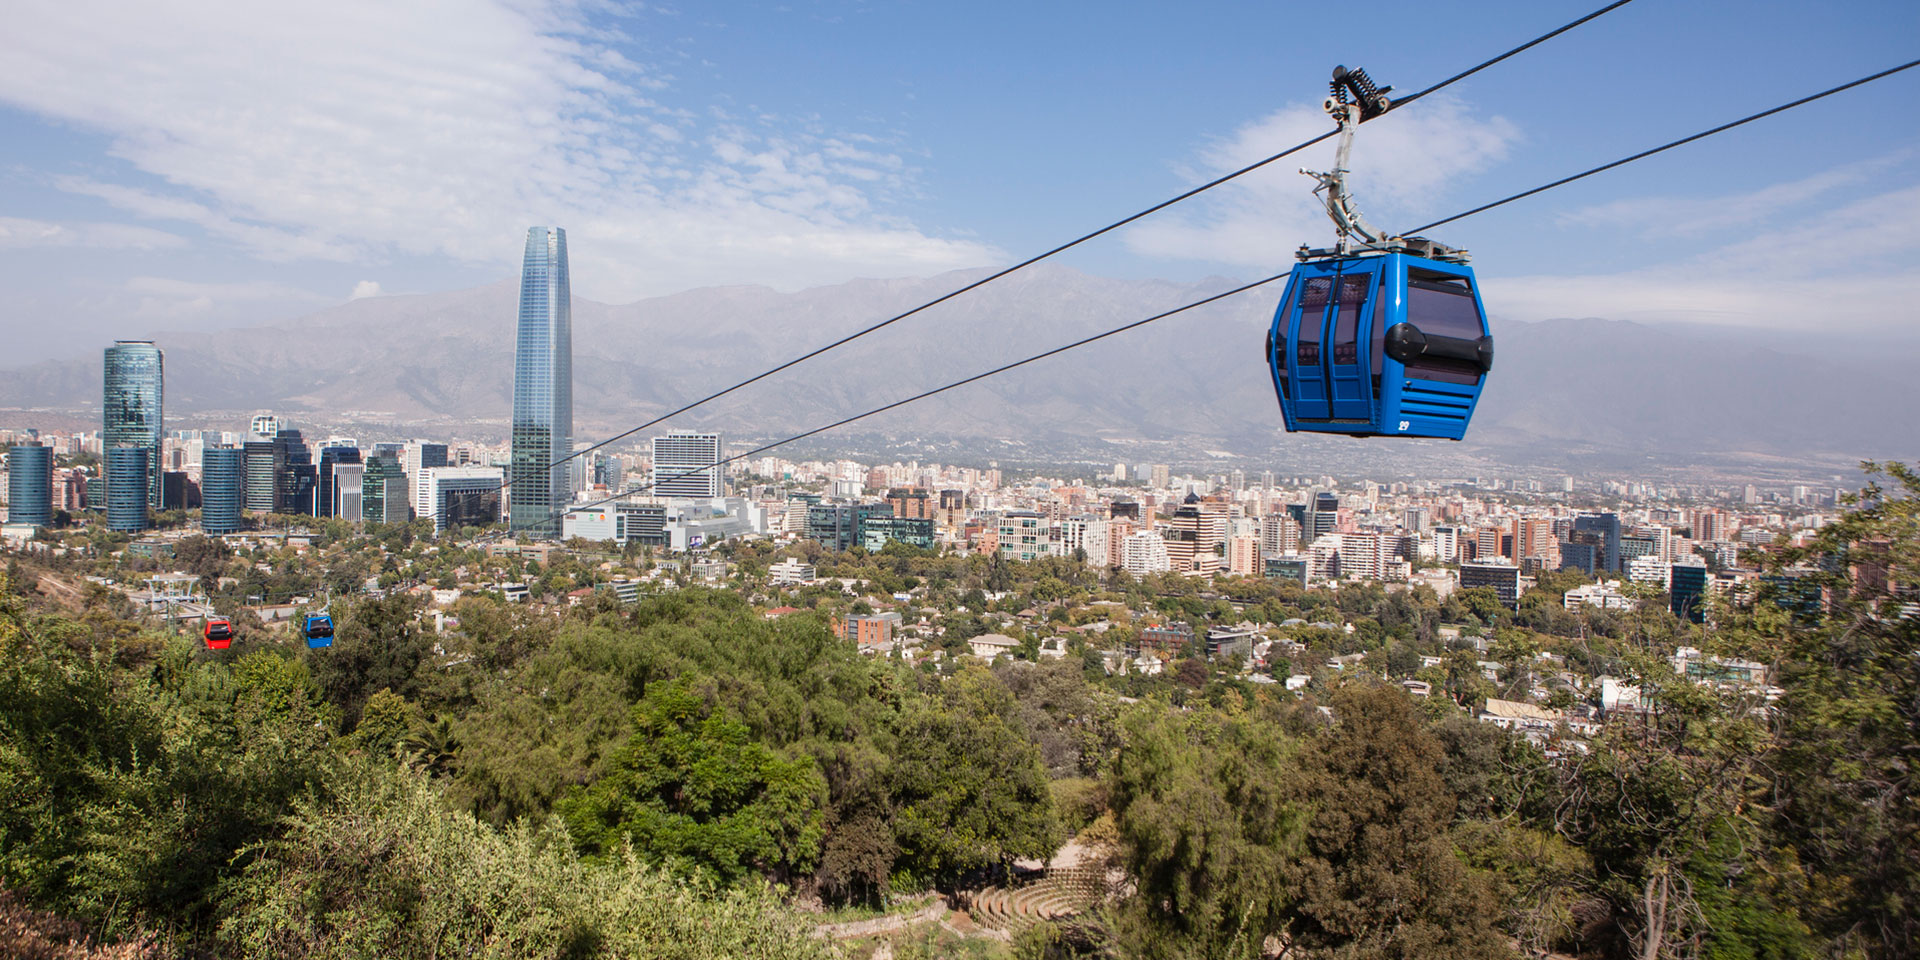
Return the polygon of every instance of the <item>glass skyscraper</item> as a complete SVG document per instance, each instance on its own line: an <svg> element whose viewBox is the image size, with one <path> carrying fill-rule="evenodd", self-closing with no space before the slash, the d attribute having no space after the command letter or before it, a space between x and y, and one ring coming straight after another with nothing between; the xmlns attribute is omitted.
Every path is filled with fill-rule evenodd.
<svg viewBox="0 0 1920 960"><path fill-rule="evenodd" d="M202 452L202 509L201 524L204 533L211 535L233 533L240 530L246 500L247 472L245 449L226 447L209 447Z"/></svg>
<svg viewBox="0 0 1920 960"><path fill-rule="evenodd" d="M150 527L148 490L146 483L148 473L149 451L146 447L127 445L106 449L107 495L106 512L109 530L124 532L144 531Z"/></svg>
<svg viewBox="0 0 1920 960"><path fill-rule="evenodd" d="M121 446L134 446L146 449L144 484L146 492L140 508L162 502L163 354L152 341L117 341L104 352L103 445L108 450ZM112 475L109 471L109 497L113 489Z"/></svg>
<svg viewBox="0 0 1920 960"><path fill-rule="evenodd" d="M510 529L560 536L560 511L571 498L570 472L560 461L571 455L572 445L570 286L565 231L554 227L532 227L527 235L519 310L509 479Z"/></svg>
<svg viewBox="0 0 1920 960"><path fill-rule="evenodd" d="M36 443L15 444L8 452L9 493L8 522L46 526L52 523L52 448Z"/></svg>

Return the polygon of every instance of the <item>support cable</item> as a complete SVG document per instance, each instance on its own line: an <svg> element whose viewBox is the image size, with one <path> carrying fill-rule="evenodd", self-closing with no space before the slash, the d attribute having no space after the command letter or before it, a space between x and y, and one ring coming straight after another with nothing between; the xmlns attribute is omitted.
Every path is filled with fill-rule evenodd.
<svg viewBox="0 0 1920 960"><path fill-rule="evenodd" d="M614 443L896 323L1184 201L1338 135L1337 128L1261 159L1165 200L907 310L870 325L606 439L565 456L544 468L549 471L573 460ZM1396 109L1449 86L1627 4L1633 0L1617 0L1393 103L1389 109ZM508 477L499 489L508 489L517 478ZM436 518L446 511L436 511Z"/></svg>
<svg viewBox="0 0 1920 960"><path fill-rule="evenodd" d="M721 459L712 465L670 476L598 501L580 505L579 509L588 509L651 490L659 484L708 472L721 466L963 386L1199 307L1269 284L1288 275L1289 271L1228 290L1001 366L882 406L760 446L744 453ZM1862 78L1640 153L1483 205L1408 232L1415 233L1464 218L1557 187L1774 114L1919 66L1919 59Z"/></svg>

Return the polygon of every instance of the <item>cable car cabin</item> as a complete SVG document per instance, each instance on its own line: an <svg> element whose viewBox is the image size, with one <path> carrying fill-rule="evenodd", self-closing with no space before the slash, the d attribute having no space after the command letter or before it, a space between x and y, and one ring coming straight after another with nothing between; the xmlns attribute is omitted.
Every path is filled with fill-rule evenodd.
<svg viewBox="0 0 1920 960"><path fill-rule="evenodd" d="M1492 361L1493 344L1471 268L1397 252L1310 260L1295 266L1269 334L1268 355L1287 430L1381 436L1463 439Z"/></svg>
<svg viewBox="0 0 1920 960"><path fill-rule="evenodd" d="M329 614L308 615L305 619L305 635L309 648L328 648L333 644L334 627Z"/></svg>
<svg viewBox="0 0 1920 960"><path fill-rule="evenodd" d="M230 647L234 634L230 619L219 617L214 617L206 621L203 632L205 643L208 649L219 650L224 650Z"/></svg>

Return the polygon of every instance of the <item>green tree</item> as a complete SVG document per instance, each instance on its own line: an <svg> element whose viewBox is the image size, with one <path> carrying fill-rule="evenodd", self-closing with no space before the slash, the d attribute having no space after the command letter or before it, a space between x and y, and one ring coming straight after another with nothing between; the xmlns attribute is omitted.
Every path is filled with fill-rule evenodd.
<svg viewBox="0 0 1920 960"><path fill-rule="evenodd" d="M733 882L755 871L775 871L787 875L813 871L823 832L825 783L810 758L786 758L751 738L744 722L711 702L684 677L654 686L633 710L635 733L612 759L608 776L563 798L558 806L586 851L611 855L628 843L645 858Z"/></svg>
<svg viewBox="0 0 1920 960"><path fill-rule="evenodd" d="M1232 717L1206 709L1186 715L1149 704L1125 718L1126 745L1114 762L1107 780L1122 854L1138 891L1120 907L1119 924L1121 939L1135 943L1142 957L1259 957L1266 937L1282 931L1293 899L1286 873L1299 848L1308 811L1288 801L1283 784L1296 750L1272 715Z"/></svg>

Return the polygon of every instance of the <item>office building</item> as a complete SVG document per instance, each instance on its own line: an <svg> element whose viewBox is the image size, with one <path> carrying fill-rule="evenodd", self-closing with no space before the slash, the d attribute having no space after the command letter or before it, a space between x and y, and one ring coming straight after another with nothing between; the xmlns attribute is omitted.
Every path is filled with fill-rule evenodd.
<svg viewBox="0 0 1920 960"><path fill-rule="evenodd" d="M247 485L246 451L240 448L224 447L207 447L202 453L201 487L202 491L201 524L203 532L209 535L229 534L240 530L246 505Z"/></svg>
<svg viewBox="0 0 1920 960"><path fill-rule="evenodd" d="M148 529L151 525L149 515L149 449L145 446L128 446L109 447L106 452L107 494L107 520L109 529L120 532L136 532Z"/></svg>
<svg viewBox="0 0 1920 960"><path fill-rule="evenodd" d="M1338 531L1338 519L1339 499L1336 494L1329 492L1322 492L1315 495L1303 523L1303 539L1311 541Z"/></svg>
<svg viewBox="0 0 1920 960"><path fill-rule="evenodd" d="M1001 517L998 527L998 550L1002 559L1028 561L1039 557L1055 555L1051 524L1044 514L1030 511L1009 511Z"/></svg>
<svg viewBox="0 0 1920 960"><path fill-rule="evenodd" d="M424 516L428 514L418 509L423 497L421 486L424 469L452 466L447 445L421 440L414 440L406 443L402 448L400 460L402 468L409 478L409 502L414 505L417 516Z"/></svg>
<svg viewBox="0 0 1920 960"><path fill-rule="evenodd" d="M500 515L500 497L503 475L499 468L475 466L440 466L423 468L419 477L413 480L413 486L419 492L414 504L415 516L433 518L436 534L451 527L482 527L498 522Z"/></svg>
<svg viewBox="0 0 1920 960"><path fill-rule="evenodd" d="M104 354L103 428L100 440L104 449L128 446L145 448L146 490L142 507L161 502L164 371L163 354L152 341L116 341Z"/></svg>
<svg viewBox="0 0 1920 960"><path fill-rule="evenodd" d="M1622 531L1619 515L1612 513L1575 516L1568 542L1592 546L1593 568L1585 571L1591 574L1621 572L1621 547Z"/></svg>
<svg viewBox="0 0 1920 960"><path fill-rule="evenodd" d="M268 413L260 413L252 417L249 426L249 432L257 436L269 438L276 436L286 425L286 421L281 417Z"/></svg>
<svg viewBox="0 0 1920 960"><path fill-rule="evenodd" d="M924 549L933 549L937 544L934 520L928 518L902 517L887 515L875 515L860 520L859 542L868 552L878 552L891 542L898 542L908 546Z"/></svg>
<svg viewBox="0 0 1920 960"><path fill-rule="evenodd" d="M36 442L15 444L8 452L8 523L41 526L51 525L53 517L52 448Z"/></svg>
<svg viewBox="0 0 1920 960"><path fill-rule="evenodd" d="M1503 561L1461 563L1459 587L1464 590L1486 587L1492 588L1502 604L1515 609L1520 595L1520 571L1517 566Z"/></svg>
<svg viewBox="0 0 1920 960"><path fill-rule="evenodd" d="M571 498L570 473L565 462L573 447L573 410L571 392L571 316L570 283L565 230L551 227L533 227L527 232L518 320L510 472L510 529L553 536L559 533L562 508Z"/></svg>
<svg viewBox="0 0 1920 960"><path fill-rule="evenodd" d="M363 498L364 492L364 464L340 462L334 465L330 515L351 522L360 522L364 520Z"/></svg>
<svg viewBox="0 0 1920 960"><path fill-rule="evenodd" d="M357 446L328 443L320 448L315 499L315 515L320 516L339 516L340 493L343 488L339 484L339 468L344 465L358 466L362 463L361 453ZM357 470L354 475L354 493L357 501L360 476Z"/></svg>
<svg viewBox="0 0 1920 960"><path fill-rule="evenodd" d="M405 523L411 519L410 505L407 499L408 481L397 457L389 454L381 454L373 457L363 466L362 507L365 523Z"/></svg>
<svg viewBox="0 0 1920 960"><path fill-rule="evenodd" d="M722 496L722 477L718 462L721 458L721 439L718 433L675 432L652 439L652 467L651 492L654 497L698 499Z"/></svg>
<svg viewBox="0 0 1920 960"><path fill-rule="evenodd" d="M310 451L298 429L282 428L275 435L273 441L273 464L275 487L274 512L291 515L311 515L315 513L314 498L317 485L317 474Z"/></svg>
<svg viewBox="0 0 1920 960"><path fill-rule="evenodd" d="M1703 623L1710 575L1706 566L1675 563L1671 567L1669 577L1670 609L1675 616L1696 623Z"/></svg>
<svg viewBox="0 0 1920 960"><path fill-rule="evenodd" d="M275 509L277 493L276 446L272 440L247 440L243 446L246 466L246 510L269 514Z"/></svg>

